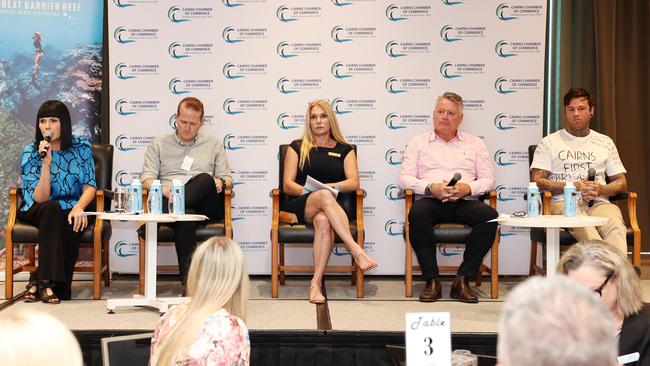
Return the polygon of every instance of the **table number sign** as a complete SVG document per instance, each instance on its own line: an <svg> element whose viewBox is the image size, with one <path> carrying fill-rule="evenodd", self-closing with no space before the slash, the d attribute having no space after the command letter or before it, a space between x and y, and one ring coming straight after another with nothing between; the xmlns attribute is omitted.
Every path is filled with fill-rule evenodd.
<svg viewBox="0 0 650 366"><path fill-rule="evenodd" d="M406 313L406 321L405 328L407 365L434 366L451 366L451 337L450 316L450 312L429 312L425 313Z"/></svg>

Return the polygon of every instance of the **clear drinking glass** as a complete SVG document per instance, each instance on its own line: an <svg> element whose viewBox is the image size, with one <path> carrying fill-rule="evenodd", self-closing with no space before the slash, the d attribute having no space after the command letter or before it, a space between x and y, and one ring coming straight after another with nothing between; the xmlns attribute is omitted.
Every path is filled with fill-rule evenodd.
<svg viewBox="0 0 650 366"><path fill-rule="evenodd" d="M121 187L118 187L114 192L113 203L115 212L124 213L127 209L126 204L127 206L127 190Z"/></svg>
<svg viewBox="0 0 650 366"><path fill-rule="evenodd" d="M452 352L452 366L478 366L478 356L471 353L471 351L462 349L457 349Z"/></svg>

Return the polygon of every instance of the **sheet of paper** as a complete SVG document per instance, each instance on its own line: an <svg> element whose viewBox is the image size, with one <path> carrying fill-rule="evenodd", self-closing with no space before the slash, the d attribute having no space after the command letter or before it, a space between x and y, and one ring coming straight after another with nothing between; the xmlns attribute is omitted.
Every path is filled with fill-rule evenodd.
<svg viewBox="0 0 650 366"><path fill-rule="evenodd" d="M507 214L505 214L501 213L497 218L487 221L490 222L499 222L506 221L510 219L511 219L511 215Z"/></svg>
<svg viewBox="0 0 650 366"><path fill-rule="evenodd" d="M306 181L306 182L303 188L302 194L306 194L310 192L316 191L321 189L325 189L329 191L333 194L335 198L337 197L339 192L338 190L331 187L320 182L312 177L308 175Z"/></svg>

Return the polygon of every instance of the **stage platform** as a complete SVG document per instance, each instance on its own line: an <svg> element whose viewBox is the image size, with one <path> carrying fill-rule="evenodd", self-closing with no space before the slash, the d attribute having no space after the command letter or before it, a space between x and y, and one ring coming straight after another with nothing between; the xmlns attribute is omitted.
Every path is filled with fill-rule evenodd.
<svg viewBox="0 0 650 366"><path fill-rule="evenodd" d="M469 348L476 353L495 355L500 310L509 291L525 277L501 278L499 286L499 300L489 299L489 281L484 281L481 287L475 288L481 297L479 304L465 304L450 300L448 296L452 278L443 279L443 299L434 303L422 303L417 300L417 294L423 285L422 281L415 281L413 298L405 298L402 277L368 276L365 281L365 298L356 300L354 287L350 285L349 279L330 277L326 279L328 301L326 306L317 306L307 302L308 277L288 277L286 286L280 286L280 298L272 299L270 295L270 277L255 276L251 278L250 296L246 322L251 332L254 365L292 365L311 364L305 360L320 359L319 364L325 359L333 360L331 364L380 365L392 365L383 350L386 344L404 344L404 313L450 311L453 348ZM105 298L129 297L137 292L137 276L116 276L110 288L103 289L102 300L92 300L91 281L74 281L73 300L57 305L17 301L12 304L3 304L0 316L26 308L42 310L55 316L71 329L79 339L88 365L101 364L99 341L101 337L151 332L160 318L157 310L135 307L118 308L114 314L107 314ZM158 294L166 297L179 295L180 287L176 276L160 276L158 283ZM642 280L645 298L650 302L650 280ZM16 283L16 292L23 291L24 283Z"/></svg>

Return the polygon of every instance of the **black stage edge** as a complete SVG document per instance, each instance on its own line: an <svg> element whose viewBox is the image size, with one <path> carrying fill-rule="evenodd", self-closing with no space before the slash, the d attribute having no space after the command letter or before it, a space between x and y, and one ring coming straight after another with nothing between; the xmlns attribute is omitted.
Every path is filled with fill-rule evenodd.
<svg viewBox="0 0 650 366"><path fill-rule="evenodd" d="M389 366L393 365L385 349L385 345L404 345L404 332L379 332L361 331L357 332L343 331L275 331L250 331L251 345L251 366L298 366L311 365L326 366L333 365L340 366L354 365L361 366L372 365ZM101 338L142 333L146 333L145 331L77 331L73 332L81 345L85 366L102 365L101 344ZM465 333L461 334L452 334L452 349L469 349L472 353L492 356L496 355L497 334L492 333L486 334ZM131 363L127 366L139 366Z"/></svg>

